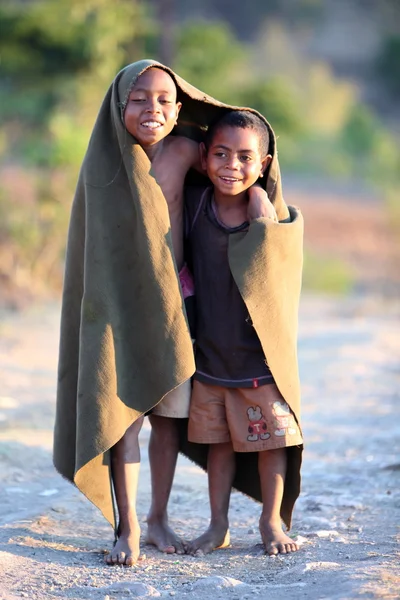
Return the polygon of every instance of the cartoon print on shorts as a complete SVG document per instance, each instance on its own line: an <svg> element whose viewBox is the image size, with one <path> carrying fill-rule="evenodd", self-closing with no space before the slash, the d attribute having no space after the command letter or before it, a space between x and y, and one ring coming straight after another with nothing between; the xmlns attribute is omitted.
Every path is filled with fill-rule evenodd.
<svg viewBox="0 0 400 600"><path fill-rule="evenodd" d="M270 435L267 431L267 424L262 414L261 408L258 406L254 407L248 407L247 412L248 418L250 422L248 429L249 434L247 438L248 441L266 440L270 438Z"/></svg>
<svg viewBox="0 0 400 600"><path fill-rule="evenodd" d="M295 423L294 418L288 405L285 401L277 401L273 403L274 423L276 429L274 432L275 436L293 435L297 432Z"/></svg>

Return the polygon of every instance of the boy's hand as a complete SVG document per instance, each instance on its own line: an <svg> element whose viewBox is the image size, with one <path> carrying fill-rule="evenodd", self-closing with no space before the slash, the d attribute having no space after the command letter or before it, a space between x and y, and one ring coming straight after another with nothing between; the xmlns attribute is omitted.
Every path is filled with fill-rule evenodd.
<svg viewBox="0 0 400 600"><path fill-rule="evenodd" d="M269 218L275 221L278 221L277 215L274 207L268 198L266 191L258 185L255 185L248 189L248 196L249 198L247 212L248 222L261 217Z"/></svg>

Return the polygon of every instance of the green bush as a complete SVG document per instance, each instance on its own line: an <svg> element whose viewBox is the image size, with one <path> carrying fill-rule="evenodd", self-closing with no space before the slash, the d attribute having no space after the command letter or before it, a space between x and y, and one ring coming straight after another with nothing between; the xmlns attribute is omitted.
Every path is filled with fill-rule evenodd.
<svg viewBox="0 0 400 600"><path fill-rule="evenodd" d="M191 84L212 96L216 96L220 100L235 104L239 102L239 83L242 78L248 54L246 47L237 40L229 27L226 23L212 22L198 20L185 24L179 31L176 37L176 56L173 67L179 75L188 80Z"/></svg>
<svg viewBox="0 0 400 600"><path fill-rule="evenodd" d="M385 86L387 90L393 97L397 97L400 93L400 34L388 36L383 42L381 49L375 64L375 70L378 80Z"/></svg>
<svg viewBox="0 0 400 600"><path fill-rule="evenodd" d="M265 116L272 125L277 135L286 134L297 138L306 129L296 97L295 90L290 86L289 82L281 78L275 77L264 81L260 81L253 82L243 89L239 96L239 103L244 106L252 107Z"/></svg>

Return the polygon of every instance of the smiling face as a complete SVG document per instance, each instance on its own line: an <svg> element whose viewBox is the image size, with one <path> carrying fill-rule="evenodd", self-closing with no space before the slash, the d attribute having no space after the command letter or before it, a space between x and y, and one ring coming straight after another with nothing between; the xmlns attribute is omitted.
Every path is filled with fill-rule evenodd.
<svg viewBox="0 0 400 600"><path fill-rule="evenodd" d="M261 156L259 135L255 130L247 128L223 126L215 132L207 152L203 145L202 152L203 168L205 168L210 179L214 186L216 193L225 196L235 196L244 192L256 182L263 173L271 158L268 154L267 158Z"/></svg>
<svg viewBox="0 0 400 600"><path fill-rule="evenodd" d="M170 134L177 121L181 103L176 101L176 86L170 75L161 69L157 68L150 68L140 76L130 92L124 115L125 126L129 133L144 147L154 145Z"/></svg>

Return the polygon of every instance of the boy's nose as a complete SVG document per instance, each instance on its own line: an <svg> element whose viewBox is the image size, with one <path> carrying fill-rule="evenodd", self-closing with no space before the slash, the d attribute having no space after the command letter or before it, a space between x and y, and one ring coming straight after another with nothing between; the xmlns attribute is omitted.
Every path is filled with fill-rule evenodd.
<svg viewBox="0 0 400 600"><path fill-rule="evenodd" d="M153 113L161 112L160 111L160 109L159 105L156 100L149 100L147 105L146 108L146 112Z"/></svg>
<svg viewBox="0 0 400 600"><path fill-rule="evenodd" d="M237 157L231 157L225 166L225 168L228 168L233 170L237 170L238 166L238 161Z"/></svg>

